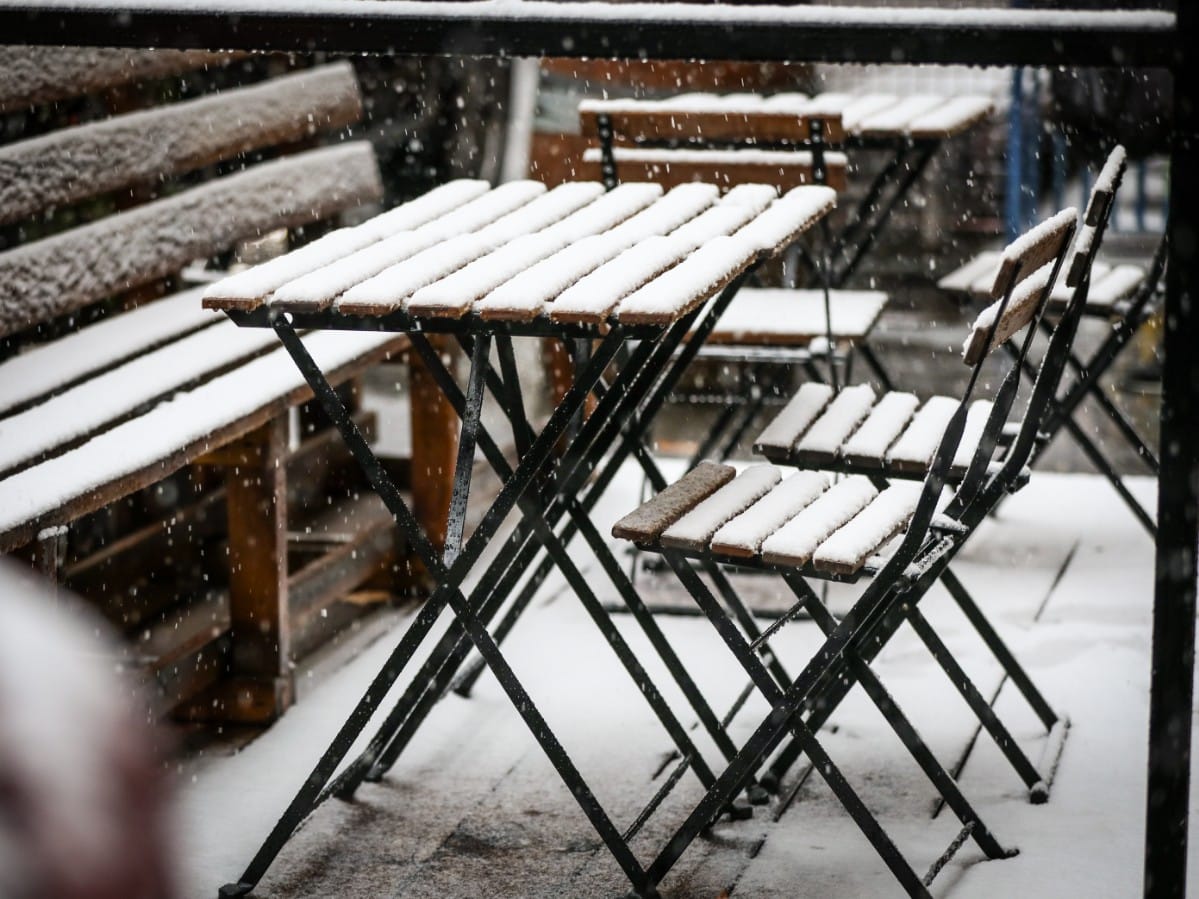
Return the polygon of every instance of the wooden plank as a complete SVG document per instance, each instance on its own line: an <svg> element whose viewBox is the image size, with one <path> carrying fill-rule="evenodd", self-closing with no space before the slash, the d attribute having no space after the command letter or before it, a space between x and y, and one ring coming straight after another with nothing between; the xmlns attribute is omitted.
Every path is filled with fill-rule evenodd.
<svg viewBox="0 0 1199 899"><path fill-rule="evenodd" d="M0 414L20 410L33 402L72 386L87 377L103 371L189 333L219 321L219 314L200 308L201 287L166 297L116 316L110 317L51 342L32 347L0 364Z"/></svg>
<svg viewBox="0 0 1199 899"><path fill-rule="evenodd" d="M409 353L411 435L412 441L411 485L414 515L432 544L439 551L444 549L447 532L447 521L458 442L458 418L452 406L444 396L422 359L415 353ZM444 355L449 353L452 342L448 336L429 335L430 344Z"/></svg>
<svg viewBox="0 0 1199 899"><path fill-rule="evenodd" d="M772 464L757 464L747 468L734 479L717 490L668 527L660 536L660 544L664 547L703 552L712 536L719 528L742 513L764 496L781 480L781 471Z"/></svg>
<svg viewBox="0 0 1199 899"><path fill-rule="evenodd" d="M29 108L148 79L159 78L210 66L221 66L242 55L193 50L131 50L118 48L5 45L0 47L0 113Z"/></svg>
<svg viewBox="0 0 1199 899"><path fill-rule="evenodd" d="M813 554L834 532L847 523L872 501L879 492L865 476L854 475L832 486L762 542L761 553L763 560L771 564L798 566L806 564Z"/></svg>
<svg viewBox="0 0 1199 899"><path fill-rule="evenodd" d="M774 487L768 494L746 510L723 525L711 538L711 551L732 557L751 558L758 554L763 541L809 505L827 489L831 481L829 473L813 471L797 471Z"/></svg>
<svg viewBox="0 0 1199 899"><path fill-rule="evenodd" d="M620 520L613 526L612 533L614 537L640 543L655 543L663 532L686 513L735 477L736 470L731 466L704 461L677 482L669 486Z"/></svg>
<svg viewBox="0 0 1199 899"><path fill-rule="evenodd" d="M783 409L771 421L754 442L754 451L769 458L788 455L793 447L832 400L834 396L833 388L829 385L809 381L803 384Z"/></svg>
<svg viewBox="0 0 1199 899"><path fill-rule="evenodd" d="M828 332L823 291L818 289L748 288L742 287L717 322L707 341L713 345L807 346L813 339L825 337ZM869 334L888 302L888 295L878 291L832 290L829 303L834 339L860 340Z"/></svg>
<svg viewBox="0 0 1199 899"><path fill-rule="evenodd" d="M648 108L637 108L628 103L609 109L602 103L581 104L579 112L582 135L592 138L598 137L598 116L606 111L615 134L634 140L685 140L770 142L804 144L810 140L812 121L823 121L825 141L835 144L845 139L839 114L813 114L802 108L790 112L768 105L747 103L739 107L729 102L727 108L706 110L659 102ZM759 95L740 95L762 101Z"/></svg>
<svg viewBox="0 0 1199 899"><path fill-rule="evenodd" d="M749 242L733 236L719 236L708 241L677 265L667 270L620 301L615 313L622 324L648 324L667 325L678 320L726 287L756 259L759 250Z"/></svg>
<svg viewBox="0 0 1199 899"><path fill-rule="evenodd" d="M126 422L68 453L0 482L0 494L8 498L0 502L0 513L9 512L0 529L0 553L27 544L44 527L71 521L152 484L215 448L259 427L289 407L311 399L311 393L289 357L280 349L140 417ZM366 368L405 349L408 337L400 335L367 342L359 352L338 353L319 340L314 354L331 384L337 385ZM158 420L156 413L163 418L204 420L203 427L196 423L189 434L170 437L171 445L151 461L123 458L117 448L137 445ZM65 491L61 482L66 472L78 469L85 459L95 482ZM258 379L267 379L279 389L260 402L252 396ZM235 412L213 405L229 396L251 397ZM30 497L30 515L5 507L12 496ZM53 489L57 495L42 497L39 490Z"/></svg>
<svg viewBox="0 0 1199 899"><path fill-rule="evenodd" d="M395 260L405 258L404 253L415 252L428 243L411 244L416 235L403 233L420 229L434 219L449 212L455 220L466 214L473 222L479 218L472 211L479 202L490 203L479 198L490 189L486 182L462 179L449 182L356 226L337 229L295 250L214 282L205 290L203 304L206 308L249 311L258 307L280 287L321 271L331 274L334 268L351 267L355 270L350 282L357 281L357 262L361 261L360 252L369 249L371 256L386 251L385 265L389 265L396 242L409 245Z"/></svg>
<svg viewBox="0 0 1199 899"><path fill-rule="evenodd" d="M662 188L657 185L635 183L619 185L587 208L603 236L582 237L543 261L534 265L491 292L476 304L476 309L484 319L530 321L543 311L546 303L624 248L624 242L617 236L623 224L632 221L662 195Z"/></svg>
<svg viewBox="0 0 1199 899"><path fill-rule="evenodd" d="M1050 265L1044 265L1033 276L1021 281L1012 293L1009 299L989 344L986 339L1003 302L997 299L982 311L971 325L971 331L963 350L963 360L968 365L974 365L980 360L1031 322L1049 286L1047 281L1052 273Z"/></svg>
<svg viewBox="0 0 1199 899"><path fill-rule="evenodd" d="M876 394L870 384L860 384L843 388L806 431L801 439L795 444L794 455L797 464L804 467L815 467L834 463L843 445L866 419L874 405Z"/></svg>
<svg viewBox="0 0 1199 899"><path fill-rule="evenodd" d="M948 98L941 107L916 118L909 123L908 132L911 137L918 139L931 139L944 140L961 134L978 124L994 112L994 102L987 96L966 95Z"/></svg>
<svg viewBox="0 0 1199 899"><path fill-rule="evenodd" d="M277 337L268 329L242 329L227 320L140 356L12 416L0 421L0 472L5 474L59 453L154 402L190 384L200 383L214 374L277 346Z"/></svg>
<svg viewBox="0 0 1199 899"><path fill-rule="evenodd" d="M923 486L918 484L896 484L888 487L876 497L850 521L835 531L812 555L812 564L817 570L847 576L857 573L868 560L893 537L906 528L915 510Z"/></svg>
<svg viewBox="0 0 1199 899"><path fill-rule="evenodd" d="M1000 299L1015 275L1017 282L1030 277L1042 267L1055 260L1064 253L1074 232L1077 216L1077 209L1067 208L1033 227L1007 246L1003 251L991 290L991 298Z"/></svg>
<svg viewBox="0 0 1199 899"><path fill-rule="evenodd" d="M904 430L918 407L919 401L914 394L894 391L884 395L871 411L869 416L847 441L841 446L840 455L850 464L866 467L882 468L887 451Z"/></svg>
<svg viewBox="0 0 1199 899"><path fill-rule="evenodd" d="M281 227L291 227L329 217L342 210L381 198L382 186L372 150L367 142L355 142L299 154L260 165L159 201L0 254L0 336L73 311L102 298L178 271L196 258L212 255L242 240Z"/></svg>
<svg viewBox="0 0 1199 899"><path fill-rule="evenodd" d="M188 172L254 149L290 143L358 121L363 111L353 67L345 62L267 80L261 84L60 130L50 134L0 147L0 224L26 218L48 207L73 203L92 196Z"/></svg>

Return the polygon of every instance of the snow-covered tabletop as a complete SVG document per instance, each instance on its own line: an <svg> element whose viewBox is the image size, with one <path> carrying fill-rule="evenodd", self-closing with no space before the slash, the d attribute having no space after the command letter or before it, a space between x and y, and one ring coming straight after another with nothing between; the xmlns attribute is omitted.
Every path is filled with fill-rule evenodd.
<svg viewBox="0 0 1199 899"><path fill-rule="evenodd" d="M659 185L631 182L606 193L597 182L569 182L550 189L534 181L514 181L491 190L483 181L454 181L355 227L338 230L296 251L210 285L203 294L205 307L246 313L264 308L285 313L332 313L344 316L407 315L409 321L475 318L481 321L570 323L603 327L610 324L666 326L688 314L760 259L777 254L834 207L837 194L826 186L801 186L779 197L773 186L748 184L722 195L715 185L689 182L665 193Z"/></svg>

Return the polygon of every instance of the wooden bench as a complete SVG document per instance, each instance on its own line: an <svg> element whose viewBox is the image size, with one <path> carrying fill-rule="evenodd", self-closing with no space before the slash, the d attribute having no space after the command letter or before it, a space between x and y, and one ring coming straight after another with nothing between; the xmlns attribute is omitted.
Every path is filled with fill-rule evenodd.
<svg viewBox="0 0 1199 899"><path fill-rule="evenodd" d="M267 333L242 331L201 305L201 288L172 292L184 268L281 229L325 228L343 212L383 197L371 145L357 141L316 146L316 138L359 120L363 108L353 68L340 62L190 99L97 118L0 146L0 221L6 235L46 234L0 252L0 549L32 558L51 576L90 599L131 636L128 660L149 672L157 688L157 707L190 718L264 723L282 713L293 697L291 661L357 612L338 598L366 583L392 587L378 577L399 562L390 518L378 503L362 502L300 375ZM166 78L229 61L218 54L6 47L0 55L0 110L22 110L61 100L93 114L104 102L79 96L125 86L121 105L139 105L129 88L141 79ZM367 367L403 351L405 339L394 335L318 335L305 340L340 389L354 394ZM375 418L354 405L360 426L373 434Z"/></svg>

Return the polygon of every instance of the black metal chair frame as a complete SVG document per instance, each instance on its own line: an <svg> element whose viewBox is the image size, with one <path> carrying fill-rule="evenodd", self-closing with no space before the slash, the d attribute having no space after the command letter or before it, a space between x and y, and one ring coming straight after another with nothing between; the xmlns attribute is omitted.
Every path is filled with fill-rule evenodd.
<svg viewBox="0 0 1199 899"><path fill-rule="evenodd" d="M946 578L952 558L999 500L1024 483L1027 462L1035 446L1039 422L1056 391L1086 298L1096 241L1071 278L1076 292L1057 329L1036 381L1018 435L996 473L988 470L1014 399L1026 356L1065 251L1058 257L1021 346L997 394L992 413L966 475L950 507L934 518L935 507L964 428L967 404L983 362L977 364L924 483L918 507L902 543L840 623L833 618L805 578L831 578L810 566L796 568L648 545L641 548L662 553L687 590L692 594L773 708L766 719L649 870L660 880L715 812L714 801L751 776L790 731L794 739L778 758L805 753L909 894L926 897L928 884L966 840L972 838L990 858L1008 853L997 843L868 666L903 621L909 622L1030 789L1033 802L1048 799L1047 777L1033 765L915 606L935 581ZM816 733L853 685L859 683L963 824L962 831L920 879L818 743ZM693 559L777 571L798 598L794 611L805 609L826 635L826 642L797 679L777 680L755 653L769 652L767 640L791 618L786 614L763 633L740 604L730 607L743 628L739 630L691 566ZM970 598L951 586L951 592L1050 732L1049 745L1060 748L1066 722L1055 714ZM995 319L997 324L1019 274L1014 274ZM1100 237L1108 214L1104 209L1098 227Z"/></svg>
<svg viewBox="0 0 1199 899"><path fill-rule="evenodd" d="M947 591L1050 733L1049 745L1060 747L1068 721L1059 718L1015 658L951 568L945 567L940 578ZM1052 351L1061 354L1063 364L1077 365L1071 342L1063 348L1054 342L1054 328L1045 315L1048 300L1043 298L1043 305L1019 350L1008 340L1003 345L1014 363L1001 387L980 448L992 450L1007 437L996 417L1007 415L1023 374L1035 384L1044 376L1028 358L1028 349L1037 329L1048 335L1047 357ZM1051 775L1055 758L1048 759L1049 770L1045 764L1033 766L1021 753L977 690L969 686L963 696L1030 788L1030 796L1035 802L1046 799L1049 781L1038 776L1039 770ZM1088 291L1090 270L1107 224L1119 184L1118 177L1109 196L1094 192L1084 214L1085 223L1097 231L1088 256L1074 260L1066 285L1075 289L1066 311L1072 309L1079 322L1086 313L1085 292L1081 304L1078 299L1084 272ZM1016 492L1027 478L1027 472L1052 435L1046 424L1063 408L1054 391L1045 395L1039 428L1033 431L1027 420L1021 423L1033 442L1026 470L1015 476L1007 492ZM864 473L880 484L891 479L913 478L910 472L865 468L842 461L823 467L842 473ZM781 753L761 782L772 789L799 754L797 747L793 745ZM955 777L960 773L968 757L969 747L952 768ZM771 460L784 464L799 464L789 457L766 453ZM942 647L936 647L921 635L935 655L950 660ZM1083 393L1076 384L1070 395L1080 400ZM958 685L969 683L947 669ZM1064 368L1055 376L1060 382ZM970 484L962 483L963 494Z"/></svg>

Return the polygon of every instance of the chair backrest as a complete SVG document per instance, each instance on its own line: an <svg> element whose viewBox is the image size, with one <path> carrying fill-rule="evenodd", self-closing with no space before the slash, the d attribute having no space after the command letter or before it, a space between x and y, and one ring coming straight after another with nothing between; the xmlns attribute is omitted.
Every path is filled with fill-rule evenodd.
<svg viewBox="0 0 1199 899"><path fill-rule="evenodd" d="M1044 310L1044 304L1034 311L1017 363L1009 370L999 391L976 456L946 513L960 519L971 507L970 519L978 520L998 497L1015 485L1034 447L1039 426L1058 387L1086 305L1091 270L1113 205L1113 199L1124 169L1124 149L1118 145L1110 155L1101 177L1096 183L1083 218L1083 224L1076 234L1067 268L1066 283L1073 291L1051 335L1019 427L998 470L992 471L991 466L1000 433L1008 420L1021 378L1027 351Z"/></svg>
<svg viewBox="0 0 1199 899"><path fill-rule="evenodd" d="M971 399L988 355L1027 326L1028 331L997 391L991 413L957 494L976 490L991 459L1019 380L1019 372L1031 344L1033 331L1063 265L1078 216L1076 209L1065 209L1027 232L1005 249L1000 271L1004 277L998 299L978 316L965 343L963 357L972 370L960 400L947 425L922 486L917 506L901 543L884 570L901 570L913 560L925 541L963 435Z"/></svg>
<svg viewBox="0 0 1199 899"><path fill-rule="evenodd" d="M1118 145L1112 152L1089 202L1083 225L1075 242L1066 283L1074 292L1051 336L1040 366L1020 427L994 480L997 488L1006 489L1027 463L1036 442L1038 430L1058 389L1087 300L1091 271L1113 207L1113 197L1120 184L1125 166L1124 149Z"/></svg>
<svg viewBox="0 0 1199 899"><path fill-rule="evenodd" d="M769 183L783 192L808 183L825 184L839 191L846 189L848 164L845 154L826 149L845 140L841 108L828 107L802 94L777 94L771 97L745 93L728 95L684 94L663 100L585 100L578 106L582 136L597 140L600 146L585 151L579 176L598 177L610 187L618 181L618 167L628 176L622 180L650 180L668 187L696 180L719 184L726 189L744 183Z"/></svg>

